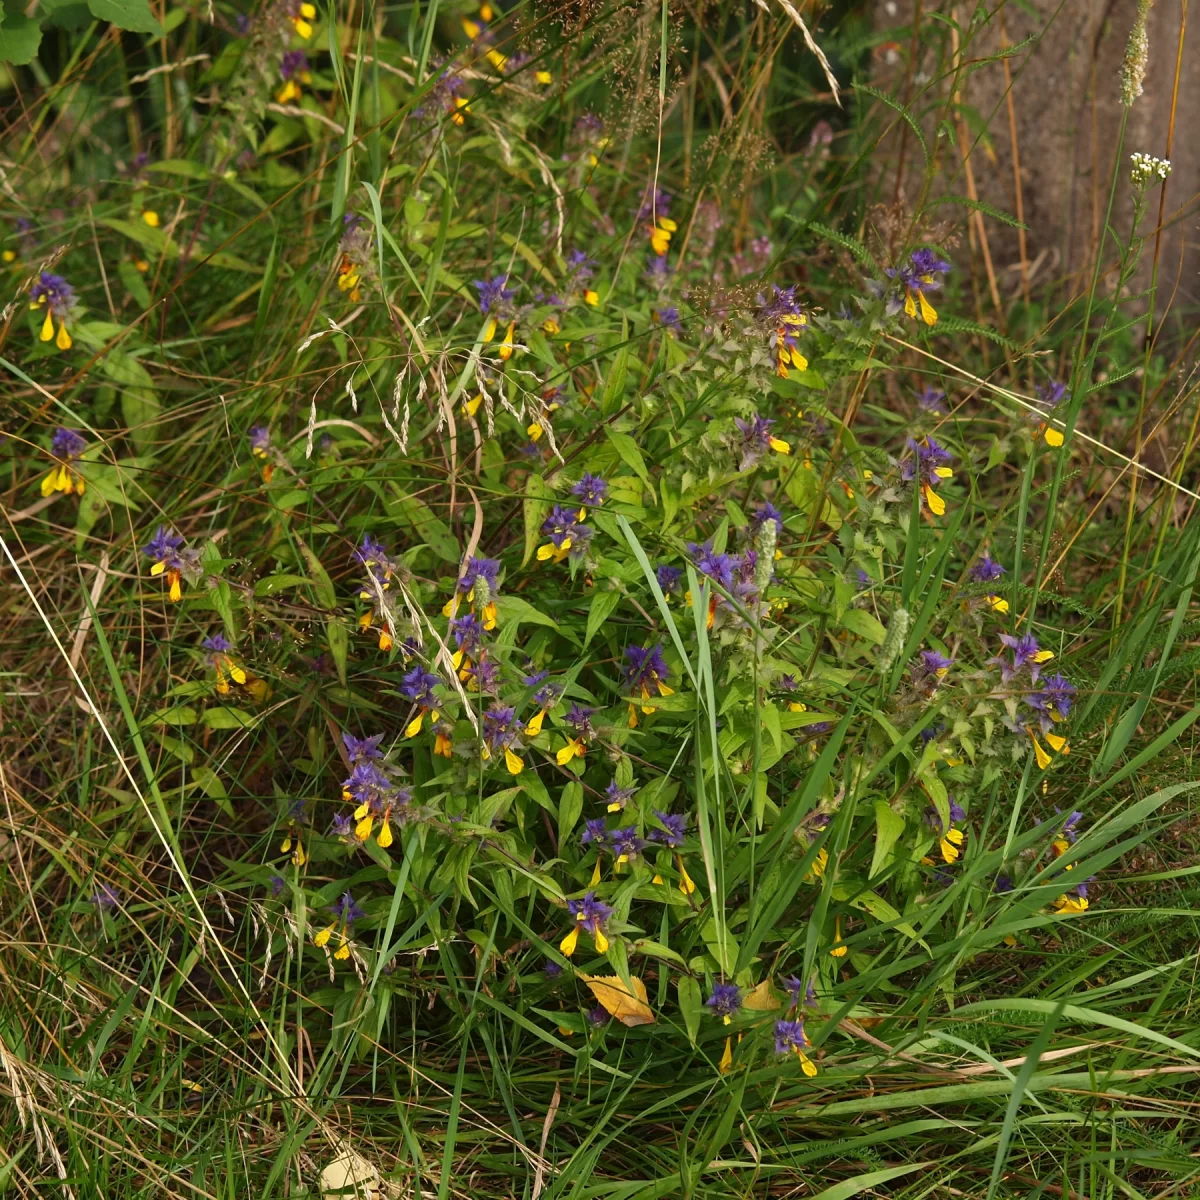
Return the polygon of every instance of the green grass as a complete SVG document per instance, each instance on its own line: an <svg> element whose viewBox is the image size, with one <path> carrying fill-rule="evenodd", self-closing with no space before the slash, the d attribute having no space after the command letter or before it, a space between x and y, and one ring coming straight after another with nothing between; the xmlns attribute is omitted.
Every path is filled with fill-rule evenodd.
<svg viewBox="0 0 1200 1200"><path fill-rule="evenodd" d="M1196 1188L1198 772L1196 768L1199 531L1190 519L1197 405L1180 313L1133 289L1153 235L1149 188L1088 273L993 313L984 268L936 198L965 186L935 123L967 120L953 97L974 32L954 59L944 21L921 33L940 66L913 95L887 96L871 84L869 18L855 7L804 14L843 88L843 111L784 12L663 5L519 10L495 29L506 72L466 49L459 8L347 6L303 43L279 6L237 36L233 10L122 9L125 33L70 7L0 24L0 53L43 23L39 56L8 75L4 377L3 827L0 831L0 1189L18 1195L264 1197L329 1194L331 1163L351 1152L388 1197L1188 1197ZM502 705L518 708L520 773L506 769L503 738L481 759L490 696L456 677L445 605L471 556L499 560L499 585L462 599L458 614L497 615L480 640ZM1047 767L1033 757L1030 669L1001 678L999 634L1032 633L1077 690ZM379 735L408 816L355 841L342 734ZM924 246L952 261L932 328L895 312L867 286ZM42 270L71 282L70 349L42 341L29 290ZM612 783L633 793L608 822L648 841L627 865L580 838ZM506 275L517 289L513 356L505 359L471 282ZM644 984L651 1023L610 1020L584 975ZM179 603L142 549L161 524L187 539ZM671 195L670 273L658 278L642 205L655 183ZM67 492L40 497L57 425L86 438ZM953 475L914 489L906 440L934 438L952 454ZM594 889L612 909L603 943L586 927L569 956L567 903ZM540 552L554 504L588 511L565 562ZM623 682L627 650L663 648L669 692ZM418 733L403 677L420 663L443 681ZM773 1042L783 1016L803 1017L815 1076ZM743 457L742 422L758 413L789 448ZM312 77L281 103L280 54L305 44ZM1036 389L1058 379L1070 390L1051 418L1067 444L1047 445ZM804 327L763 315L774 285L797 287ZM778 376L772 336L792 328L809 367ZM536 667L566 690L532 734ZM727 1027L705 1002L722 981L749 1000ZM469 58L462 109L439 79L451 54ZM727 576L688 544L761 556ZM372 585L354 551L368 534L388 547ZM965 810L959 856L940 847L953 800ZM569 496L584 471L609 481L603 504ZM887 214L900 156L916 205ZM667 847L658 811L688 817L684 845ZM792 1013L781 979L811 982L816 999ZM329 910L349 890L363 914L345 931ZM1008 569L990 584L970 575L985 550ZM921 650L955 660L943 677L921 674ZM942 413L917 404L927 385L949 393ZM1148 349L1140 334L1152 309L1166 332ZM571 277L573 248L595 260L591 278ZM1083 879L1087 910L1059 911ZM567 723L571 704L593 709L590 727ZM783 528L753 520L769 500Z"/></svg>

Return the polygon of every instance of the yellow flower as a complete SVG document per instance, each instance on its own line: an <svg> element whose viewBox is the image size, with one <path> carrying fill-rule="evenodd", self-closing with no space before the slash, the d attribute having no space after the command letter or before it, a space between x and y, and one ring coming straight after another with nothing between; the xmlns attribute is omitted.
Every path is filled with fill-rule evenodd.
<svg viewBox="0 0 1200 1200"><path fill-rule="evenodd" d="M671 236L678 228L676 223L668 217L660 216L650 231L650 241L655 253L662 256L668 252Z"/></svg>
<svg viewBox="0 0 1200 1200"><path fill-rule="evenodd" d="M308 2L304 2L299 5L298 14L292 18L292 23L296 32L301 38L306 40L312 36L313 28L311 22L315 19L317 10L313 4Z"/></svg>
<svg viewBox="0 0 1200 1200"><path fill-rule="evenodd" d="M723 1074L727 1072L731 1067L733 1058L732 1051L732 1037L727 1037L725 1041L724 1051L718 1065L719 1072Z"/></svg>
<svg viewBox="0 0 1200 1200"><path fill-rule="evenodd" d="M160 219L159 215L156 211L147 209L142 211L141 216L144 223L151 228L158 228L160 224Z"/></svg>
<svg viewBox="0 0 1200 1200"><path fill-rule="evenodd" d="M553 78L551 72L543 70L539 70L535 72L535 79L538 84L543 85L548 85L553 82Z"/></svg>
<svg viewBox="0 0 1200 1200"><path fill-rule="evenodd" d="M809 870L804 877L804 882L811 883L823 877L827 867L828 859L828 852L823 846L818 852Z"/></svg>
<svg viewBox="0 0 1200 1200"><path fill-rule="evenodd" d="M579 925L577 922L570 931L562 940L559 947L562 954L568 958L572 956L577 946L579 934Z"/></svg>
<svg viewBox="0 0 1200 1200"><path fill-rule="evenodd" d="M830 955L836 958L844 957L848 952L848 948L842 939L840 916L835 921L835 944L830 950Z"/></svg>
<svg viewBox="0 0 1200 1200"><path fill-rule="evenodd" d="M939 841L940 848L944 861L948 864L954 863L960 856L965 837L963 831L955 828L950 828Z"/></svg>
<svg viewBox="0 0 1200 1200"><path fill-rule="evenodd" d="M514 351L514 346L513 342L514 336L515 322L510 322L505 337L498 350L499 357L503 360L507 361L512 355Z"/></svg>
<svg viewBox="0 0 1200 1200"><path fill-rule="evenodd" d="M565 766L576 757L583 758L585 754L585 746L580 738L568 738L566 745L556 753L556 760L559 766Z"/></svg>
<svg viewBox="0 0 1200 1200"><path fill-rule="evenodd" d="M928 484L923 484L922 491L929 511L935 516L943 516L946 510L946 506L945 502L939 494Z"/></svg>

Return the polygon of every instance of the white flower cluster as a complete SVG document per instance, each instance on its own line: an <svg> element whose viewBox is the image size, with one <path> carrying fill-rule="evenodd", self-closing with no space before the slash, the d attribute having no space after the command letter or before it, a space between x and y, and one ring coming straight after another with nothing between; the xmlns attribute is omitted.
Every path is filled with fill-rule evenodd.
<svg viewBox="0 0 1200 1200"><path fill-rule="evenodd" d="M1131 166L1130 177L1133 187L1140 191L1155 182L1165 181L1171 172L1170 160L1160 159L1150 155L1138 152L1130 156Z"/></svg>

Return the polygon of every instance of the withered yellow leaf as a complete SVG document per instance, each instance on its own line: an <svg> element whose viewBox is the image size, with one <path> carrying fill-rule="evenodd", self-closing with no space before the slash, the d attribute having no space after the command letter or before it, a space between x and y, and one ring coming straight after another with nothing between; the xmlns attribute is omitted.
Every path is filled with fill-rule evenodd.
<svg viewBox="0 0 1200 1200"><path fill-rule="evenodd" d="M780 1008L780 1002L774 993L768 980L764 980L745 994L741 1007L754 1011L771 1011Z"/></svg>
<svg viewBox="0 0 1200 1200"><path fill-rule="evenodd" d="M638 976L631 976L632 993L621 978L614 976L590 976L583 973L581 977L607 1012L629 1027L634 1027L654 1023L655 1017L649 1006L645 984Z"/></svg>

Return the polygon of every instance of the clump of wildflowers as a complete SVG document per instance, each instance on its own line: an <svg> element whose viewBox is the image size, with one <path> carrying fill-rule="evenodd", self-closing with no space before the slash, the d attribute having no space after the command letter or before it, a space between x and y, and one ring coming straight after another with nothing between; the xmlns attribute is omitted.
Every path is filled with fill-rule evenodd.
<svg viewBox="0 0 1200 1200"><path fill-rule="evenodd" d="M495 629L499 617L495 599L499 590L499 573L501 565L499 560L472 556L467 559L455 587L455 592L443 608L443 615L452 618L456 617L462 600L473 606L482 630L489 632Z"/></svg>
<svg viewBox="0 0 1200 1200"><path fill-rule="evenodd" d="M1171 164L1169 160L1162 159L1143 153L1138 152L1130 155L1131 167L1130 178L1133 188L1138 191L1143 191L1152 183L1165 181L1171 173Z"/></svg>
<svg viewBox="0 0 1200 1200"><path fill-rule="evenodd" d="M926 809L925 819L935 832L943 863L952 864L960 858L966 837L964 830L960 827L966 820L965 810L950 796L948 800L948 818L945 822L934 807ZM923 860L926 865L932 865L932 860L927 858Z"/></svg>
<svg viewBox="0 0 1200 1200"><path fill-rule="evenodd" d="M591 723L592 710L574 703L562 719L570 732L566 736L566 744L556 752L556 760L559 766L564 766L576 758L582 759L585 755L587 745L595 736Z"/></svg>
<svg viewBox="0 0 1200 1200"><path fill-rule="evenodd" d="M275 96L276 102L280 104L288 104L300 98L303 93L302 84L311 83L312 79L308 57L302 50L288 50L281 56L279 73L282 83Z"/></svg>
<svg viewBox="0 0 1200 1200"><path fill-rule="evenodd" d="M909 454L901 463L901 477L904 482L915 482L920 490L928 512L935 516L945 515L946 507L945 502L935 489L944 481L953 477L953 471L947 464L952 461L952 456L936 440L927 437L917 441L909 438L907 443Z"/></svg>
<svg viewBox="0 0 1200 1200"><path fill-rule="evenodd" d="M567 270L564 286L568 294L578 294L586 305L593 306L599 305L599 294L588 285L594 273L596 262L582 250L576 248L569 251L565 258Z"/></svg>
<svg viewBox="0 0 1200 1200"><path fill-rule="evenodd" d="M45 315L39 334L39 340L44 342L54 341L59 350L67 350L74 344L67 328L67 319L72 314L77 302L73 288L63 276L42 271L30 290L30 310L44 309ZM58 331L56 336L54 326L57 319Z"/></svg>
<svg viewBox="0 0 1200 1200"><path fill-rule="evenodd" d="M83 495L86 487L84 479L73 467L74 462L83 454L87 447L87 441L76 431L59 426L52 436L50 450L57 463L43 480L41 486L41 493L45 498L56 492Z"/></svg>
<svg viewBox="0 0 1200 1200"><path fill-rule="evenodd" d="M360 844L366 842L375 830L377 844L384 850L393 843L392 819L405 820L411 812L411 792L405 787L398 786L380 763L380 755L364 752L355 755L350 775L343 781L343 798L356 804L353 814L355 839Z"/></svg>
<svg viewBox="0 0 1200 1200"><path fill-rule="evenodd" d="M816 1077L817 1067L805 1053L810 1044L806 1036L802 1019L790 1020L782 1019L776 1021L774 1029L775 1051L778 1056L794 1052L797 1056L804 1074L809 1077Z"/></svg>
<svg viewBox="0 0 1200 1200"><path fill-rule="evenodd" d="M939 315L928 300L927 293L940 288L943 284L939 277L951 269L951 263L941 259L930 249L923 248L912 252L908 265L898 268L889 268L886 273L898 282L904 293L903 307L907 316L916 320L919 309L921 318L928 327L936 324Z"/></svg>
<svg viewBox="0 0 1200 1200"><path fill-rule="evenodd" d="M546 713L558 705L562 694L562 687L554 683L542 683L546 674L541 672L540 676L530 676L525 679L526 686L541 685L532 697L533 704L537 707L537 711L527 724L524 732L527 737L535 737L541 732Z"/></svg>
<svg viewBox="0 0 1200 1200"><path fill-rule="evenodd" d="M686 839L687 815L683 813L675 814L654 810L654 814L662 829L652 829L649 834L649 839L660 844L669 850L678 850L682 848ZM681 854L675 854L674 859L679 875L679 889L686 897L695 892L696 886L687 871ZM662 877L656 874L652 882L657 884L663 882Z"/></svg>
<svg viewBox="0 0 1200 1200"><path fill-rule="evenodd" d="M498 351L499 357L503 360L510 358L514 348L514 335L516 324L516 311L511 303L516 293L515 289L507 287L508 275L503 275L489 279L473 281L472 285L478 293L481 313L489 318L482 339L486 344L494 341L499 323L507 321L507 331Z"/></svg>
<svg viewBox="0 0 1200 1200"><path fill-rule="evenodd" d="M290 17L291 23L297 35L304 40L308 40L313 35L313 27L312 22L316 19L317 11L315 5L304 0L291 0L290 6Z"/></svg>
<svg viewBox="0 0 1200 1200"><path fill-rule="evenodd" d="M260 425L251 428L248 435L251 455L263 462L262 477L264 483L269 483L275 470L274 451L271 441L271 433L268 426Z"/></svg>
<svg viewBox="0 0 1200 1200"><path fill-rule="evenodd" d="M433 689L439 686L442 682L438 675L428 671L423 667L418 665L402 677L398 690L400 696L418 707L417 715L406 726L404 734L405 738L415 737L421 731L425 717L429 716L434 723L439 719L439 704Z"/></svg>
<svg viewBox="0 0 1200 1200"><path fill-rule="evenodd" d="M607 805L607 812L612 813L623 811L626 805L633 795L636 789L632 787L620 787L616 779L613 779L606 788L604 795ZM651 837L655 837L652 832Z"/></svg>
<svg viewBox="0 0 1200 1200"><path fill-rule="evenodd" d="M338 960L347 960L350 956L354 922L365 916L365 911L357 905L348 889L328 910L334 914L334 920L314 936L314 945L324 948L334 938L337 943L337 948L332 956Z"/></svg>
<svg viewBox="0 0 1200 1200"><path fill-rule="evenodd" d="M919 393L917 399L919 408L924 412L935 414L944 414L946 410L945 403L947 396L945 391L929 385Z"/></svg>
<svg viewBox="0 0 1200 1200"><path fill-rule="evenodd" d="M724 1024L730 1024L733 1016L742 1008L742 996L739 987L732 983L717 982L713 986L712 992L705 1004L717 1015L721 1017Z"/></svg>
<svg viewBox="0 0 1200 1200"><path fill-rule="evenodd" d="M790 454L791 448L789 443L771 433L772 427L776 424L776 420L756 414L748 419L734 418L734 423L741 436L739 471L746 471L753 468L769 450L784 455Z"/></svg>
<svg viewBox="0 0 1200 1200"><path fill-rule="evenodd" d="M571 494L585 506L597 507L603 504L607 497L609 485L603 478L586 472L581 479L571 488ZM581 507L578 513L578 519L582 522L586 517L586 507Z"/></svg>
<svg viewBox="0 0 1200 1200"><path fill-rule="evenodd" d="M1070 397L1070 392L1065 385L1056 380L1045 384L1039 384L1036 389L1036 405L1046 415L1044 420L1038 421L1038 429L1047 444L1053 448L1061 447L1064 443L1064 433L1050 423L1050 415L1062 402Z"/></svg>
<svg viewBox="0 0 1200 1200"><path fill-rule="evenodd" d="M359 628L369 631L379 621L378 647L381 651L390 651L394 644L395 615L392 582L402 571L401 565L390 557L384 544L367 533L353 554L356 561L367 569L367 574L358 593L358 598L369 606L358 618Z"/></svg>
<svg viewBox="0 0 1200 1200"><path fill-rule="evenodd" d="M656 709L648 702L653 692L660 696L674 695L673 689L666 684L671 675L659 644L649 648L634 646L627 647L625 654L626 661L624 682L627 692L640 693L642 713L651 715ZM629 728L637 727L636 702L631 700L629 704Z"/></svg>
<svg viewBox="0 0 1200 1200"><path fill-rule="evenodd" d="M373 235L369 224L358 214L347 212L343 217L343 230L338 247L337 285L352 303L358 303L362 296L362 284L370 275L372 268Z"/></svg>
<svg viewBox="0 0 1200 1200"><path fill-rule="evenodd" d="M151 576L165 575L169 586L169 598L177 603L182 597L181 579L185 579L194 585L202 575L199 563L199 550L184 547L184 538L160 524L149 543L141 551L153 561L150 570Z"/></svg>
<svg viewBox="0 0 1200 1200"><path fill-rule="evenodd" d="M249 677L244 667L232 657L233 646L222 634L215 634L204 640L202 644L207 662L216 673L216 691L223 696L231 691L231 681L239 685L245 685Z"/></svg>
<svg viewBox="0 0 1200 1200"><path fill-rule="evenodd" d="M581 928L590 933L598 953L605 953L610 945L605 929L606 922L612 915L613 909L595 896L594 891L588 891L581 900L568 900L567 905L568 911L574 922L573 927L560 943L560 950L565 957L570 957L575 953Z"/></svg>
<svg viewBox="0 0 1200 1200"><path fill-rule="evenodd" d="M647 196L639 210L638 219L651 221L646 230L654 253L661 258L667 256L672 234L678 230L677 223L667 215L671 198L669 194L656 187L648 189Z"/></svg>
<svg viewBox="0 0 1200 1200"><path fill-rule="evenodd" d="M652 309L652 317L655 322L662 326L668 335L673 337L682 332L682 321L678 307L671 305L665 305Z"/></svg>
<svg viewBox="0 0 1200 1200"><path fill-rule="evenodd" d="M760 293L758 299L759 307L758 318L771 328L770 339L776 362L776 374L783 378L788 378L790 366L802 372L808 369L808 360L799 350L798 345L800 332L808 326L808 317L795 296L796 286L784 288L773 285L773 294L769 299Z"/></svg>
<svg viewBox="0 0 1200 1200"><path fill-rule="evenodd" d="M280 853L290 856L292 863L298 868L304 866L308 859L303 843L302 831L307 822L306 805L304 799L297 799L290 804L287 829L280 845Z"/></svg>
<svg viewBox="0 0 1200 1200"><path fill-rule="evenodd" d="M933 694L954 664L954 659L943 655L936 650L927 649L920 651L909 672L917 689L927 697Z"/></svg>
<svg viewBox="0 0 1200 1200"><path fill-rule="evenodd" d="M560 564L569 554L573 560L583 557L593 535L593 530L579 521L579 510L556 504L542 523L541 532L550 539L537 550L538 561L552 560Z"/></svg>
<svg viewBox="0 0 1200 1200"><path fill-rule="evenodd" d="M485 761L502 752L509 774L518 775L524 768L524 762L516 751L521 748L518 740L519 726L513 707L496 704L483 713L482 746L482 756Z"/></svg>

